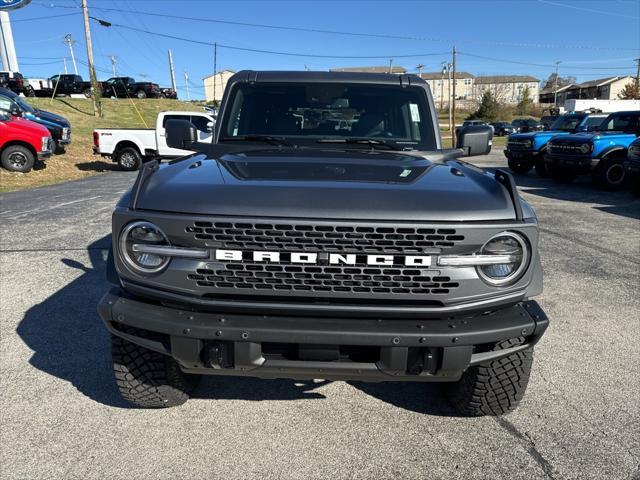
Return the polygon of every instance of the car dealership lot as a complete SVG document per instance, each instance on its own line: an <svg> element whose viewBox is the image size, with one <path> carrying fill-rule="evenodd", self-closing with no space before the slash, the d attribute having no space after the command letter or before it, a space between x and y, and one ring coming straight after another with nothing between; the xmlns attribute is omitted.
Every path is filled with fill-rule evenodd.
<svg viewBox="0 0 640 480"><path fill-rule="evenodd" d="M192 399L183 407L158 411L130 409L118 396L111 373L108 336L94 309L107 287L104 274L112 207L120 194L133 182L134 175L119 172L70 183L0 196L0 399L0 470L2 478L460 478L472 476L482 478L640 478L640 367L640 201L627 192L609 193L593 190L586 178L573 185L559 185L531 174L515 178L525 199L535 207L542 227L540 250L545 271L545 293L539 300L553 323L537 348L533 376L523 403L515 413L501 418L456 418L436 385L343 383L339 382L205 378ZM473 162L486 168L507 165L501 150Z"/></svg>

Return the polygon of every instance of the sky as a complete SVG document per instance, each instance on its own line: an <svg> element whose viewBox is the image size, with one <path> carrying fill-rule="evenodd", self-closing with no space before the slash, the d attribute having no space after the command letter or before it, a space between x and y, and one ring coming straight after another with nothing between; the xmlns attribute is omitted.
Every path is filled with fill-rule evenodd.
<svg viewBox="0 0 640 480"><path fill-rule="evenodd" d="M112 70L110 56L116 56L117 74L170 86L167 50L172 49L180 97L186 98L186 71L191 99L204 97L202 78L214 71L214 44L217 44L216 69L325 70L336 67L394 64L415 73L417 65L424 65L423 72L440 71L442 62L451 62L453 46L457 48L457 70L479 75L517 74L546 79L553 71L558 60L560 76L572 75L581 81L617 75L636 75L635 58L640 57L640 0L262 0L87 0L91 16L113 23L109 28L91 20L94 55L99 79L110 78ZM80 0L33 0L25 7L10 13L20 69L26 77L48 77L63 71L63 58L67 57L67 68L73 73L68 48L62 41L69 32L76 43L74 48L79 74L88 79L87 57Z"/></svg>

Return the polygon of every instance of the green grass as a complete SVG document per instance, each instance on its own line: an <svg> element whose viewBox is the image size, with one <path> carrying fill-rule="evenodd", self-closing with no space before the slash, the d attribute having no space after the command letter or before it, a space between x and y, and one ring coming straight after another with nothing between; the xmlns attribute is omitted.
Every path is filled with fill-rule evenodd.
<svg viewBox="0 0 640 480"><path fill-rule="evenodd" d="M10 172L0 168L0 191L10 191L36 187L84 177L113 170L115 166L111 161L92 154L92 133L95 128L154 128L157 115L161 111L172 110L202 111L202 105L167 99L146 99L142 100L116 99L103 99L104 116L100 118L94 117L91 101L87 99L58 98L54 100L39 98L27 100L35 107L62 115L72 123L72 141L63 155L55 155L46 160L45 165L37 165L35 169L26 174Z"/></svg>

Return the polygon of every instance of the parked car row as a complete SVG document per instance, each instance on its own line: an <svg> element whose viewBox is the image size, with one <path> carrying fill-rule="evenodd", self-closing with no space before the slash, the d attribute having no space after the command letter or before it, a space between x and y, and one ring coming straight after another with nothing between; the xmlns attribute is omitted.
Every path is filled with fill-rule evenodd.
<svg viewBox="0 0 640 480"><path fill-rule="evenodd" d="M42 161L54 153L63 153L65 146L71 142L71 125L64 117L35 108L24 99L9 89L0 87L0 164L7 170L26 173L34 167L36 160Z"/></svg>
<svg viewBox="0 0 640 480"><path fill-rule="evenodd" d="M623 111L609 114L569 113L558 118L549 131L526 134L513 134L509 136L505 153L510 169L517 173L523 174L534 168L540 177L550 177L558 182L566 183L572 181L581 175L590 174L594 185L599 188L609 190L619 190L624 188L629 177L633 190L638 191L639 171L638 158L640 150L638 139L640 135L640 111Z"/></svg>
<svg viewBox="0 0 640 480"><path fill-rule="evenodd" d="M481 120L468 120L464 121L461 127L456 127L456 132L468 126L481 126L483 125L490 126L493 130L495 136L505 136L519 132L527 132L540 131L545 129L543 124L532 118L522 118L513 120L511 123L502 121L496 122L488 122Z"/></svg>

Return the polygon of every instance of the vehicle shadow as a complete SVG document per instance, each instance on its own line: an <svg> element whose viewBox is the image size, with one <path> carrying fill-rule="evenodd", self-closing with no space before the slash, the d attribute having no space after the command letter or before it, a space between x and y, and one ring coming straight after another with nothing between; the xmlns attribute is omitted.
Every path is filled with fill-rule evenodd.
<svg viewBox="0 0 640 480"><path fill-rule="evenodd" d="M582 176L571 183L559 183L547 178L542 178L531 172L525 175L512 173L518 187L525 193L556 200L594 204L593 208L601 211L634 219L640 219L640 199L628 191L609 192L597 189L593 187L589 176Z"/></svg>
<svg viewBox="0 0 640 480"><path fill-rule="evenodd" d="M66 101L60 97L56 97L55 100L58 101L66 106L71 109L79 113L92 117L94 116L94 112L85 111L79 108L71 103Z"/></svg>
<svg viewBox="0 0 640 480"><path fill-rule="evenodd" d="M120 171L117 164L110 161L105 161L95 160L97 161L92 161L80 163L76 164L76 168L82 171L99 172Z"/></svg>

